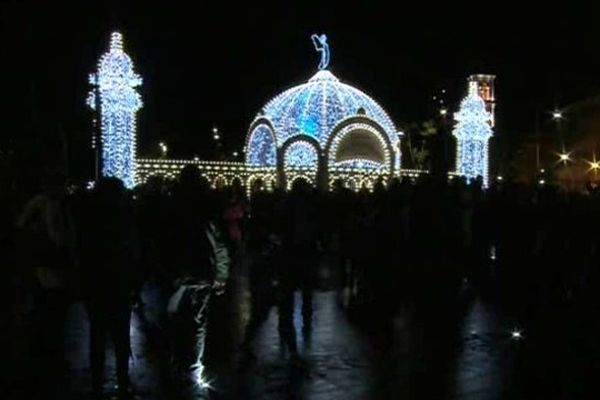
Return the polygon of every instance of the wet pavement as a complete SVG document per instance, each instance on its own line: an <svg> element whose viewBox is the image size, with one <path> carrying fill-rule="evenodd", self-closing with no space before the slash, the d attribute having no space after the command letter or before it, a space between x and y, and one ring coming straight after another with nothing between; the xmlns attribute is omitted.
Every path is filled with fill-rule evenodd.
<svg viewBox="0 0 600 400"><path fill-rule="evenodd" d="M524 329L520 338L512 336L516 329L522 329L515 318L503 314L493 303L467 293L455 306L447 307L440 306L416 311L406 307L400 309L393 321L393 343L385 345L380 342L372 310L349 310L340 306L338 292L333 289L334 285L326 285L314 296L314 319L312 333L307 337L300 335L301 299L297 293L295 317L300 353L305 363L301 368L291 365L279 342L276 309L272 309L268 319L260 331L256 343L256 362L240 367L238 350L249 311L249 294L242 273L230 288L228 295L215 300L209 327L207 366L212 388L209 397L213 399L324 399L417 399L426 398L445 399L588 398L564 396L570 389L556 391L551 382L564 379L568 375L554 374L555 364L544 367L545 357L537 357L547 349L528 346L537 336ZM165 378L166 352L163 337L163 307L168 292L152 281L145 285L142 296L144 307L134 312L131 328L132 342L131 376L137 399L177 399ZM68 359L68 398L89 399L90 374L87 350L89 338L87 318L82 303L69 306L65 339ZM114 359L111 352L108 358L107 377L114 376ZM107 389L115 385L114 379L107 382ZM583 373L591 371L583 367Z"/></svg>
<svg viewBox="0 0 600 400"><path fill-rule="evenodd" d="M441 323L423 319L408 310L402 310L394 320L394 342L391 348L380 346L369 328L369 319L354 316L339 305L337 292L330 289L316 293L313 330L309 338L298 335L300 353L306 364L301 368L292 367L279 342L276 309L272 310L256 341L257 361L241 368L236 352L248 314L247 305L248 295L239 284L236 299L226 298L216 300L209 333L208 372L213 390L210 398L237 399L345 399L417 398L495 399L504 398L514 355L518 345L511 337L511 322L505 320L490 306L478 299L471 299L460 315ZM160 399L173 397L162 377L161 368L164 349L154 337L160 334L159 290L152 284L148 284L143 292L144 311L137 310L132 321L132 350L131 373L138 399ZM88 328L84 308L77 303L70 308L66 338L71 376L71 390L76 398L85 398L89 390ZM297 293L295 323L299 333L301 299ZM109 357L108 376L114 376L114 359ZM232 308L234 301L240 306Z"/></svg>

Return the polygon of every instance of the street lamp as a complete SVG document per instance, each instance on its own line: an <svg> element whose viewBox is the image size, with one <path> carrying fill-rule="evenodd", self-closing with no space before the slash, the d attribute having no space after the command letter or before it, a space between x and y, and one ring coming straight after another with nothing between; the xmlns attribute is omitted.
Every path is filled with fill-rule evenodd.
<svg viewBox="0 0 600 400"><path fill-rule="evenodd" d="M563 115L561 111L559 110L554 110L552 113L552 119L556 121L563 119Z"/></svg>
<svg viewBox="0 0 600 400"><path fill-rule="evenodd" d="M220 135L218 129L215 127L214 126L212 131L213 133L213 139L217 141L221 140L220 139Z"/></svg>
<svg viewBox="0 0 600 400"><path fill-rule="evenodd" d="M559 162L561 162L564 164L568 164L566 163L572 161L571 156L570 158L571 152L567 152L569 153L563 151L563 152L558 154L559 158Z"/></svg>
<svg viewBox="0 0 600 400"><path fill-rule="evenodd" d="M585 161L589 166L587 172L593 171L595 176L597 173L599 169L600 171L600 160L599 162L596 158L596 156L594 152L592 159L592 161L586 160Z"/></svg>

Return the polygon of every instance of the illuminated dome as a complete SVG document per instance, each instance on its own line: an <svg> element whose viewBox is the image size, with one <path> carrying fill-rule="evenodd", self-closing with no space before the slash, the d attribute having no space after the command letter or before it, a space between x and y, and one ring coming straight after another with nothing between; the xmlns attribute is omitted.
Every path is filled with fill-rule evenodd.
<svg viewBox="0 0 600 400"><path fill-rule="evenodd" d="M352 86L341 82L328 70L320 70L306 83L290 88L274 98L266 104L253 123L247 143L247 163L252 165L275 166L275 146L280 146L290 138L301 135L313 138L324 148L334 128L343 121L349 118L361 115L379 124L391 143L396 144L398 140L398 133L391 119L380 105L368 95Z"/></svg>
<svg viewBox="0 0 600 400"><path fill-rule="evenodd" d="M332 128L344 119L355 115L362 109L368 117L372 118L382 126L392 141L396 140L396 130L390 118L380 105L363 92L347 84L340 82L329 70L319 70L307 83L291 88L277 96L264 107L264 115L271 119L276 130L279 141L283 142L288 138L297 134L306 134L315 138L324 145Z"/></svg>

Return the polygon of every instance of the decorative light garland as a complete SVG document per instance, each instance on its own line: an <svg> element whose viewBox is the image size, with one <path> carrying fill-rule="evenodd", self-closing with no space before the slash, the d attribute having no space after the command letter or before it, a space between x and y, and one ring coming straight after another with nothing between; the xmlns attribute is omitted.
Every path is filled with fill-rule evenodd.
<svg viewBox="0 0 600 400"><path fill-rule="evenodd" d="M258 125L253 129L247 142L247 163L251 165L275 166L275 146L284 142L290 138L301 134L313 137L324 147L333 129L343 120L362 114L381 125L392 144L396 145L399 141L397 130L388 115L378 103L366 94L355 88L339 81L330 71L323 69L316 73L307 83L288 89L268 102L262 111L255 120ZM274 128L275 133L265 124L257 123L261 118L270 122ZM274 141L272 133L276 137Z"/></svg>
<svg viewBox="0 0 600 400"><path fill-rule="evenodd" d="M303 140L298 140L287 147L284 157L285 166L302 167L314 167L316 170L318 163L318 153L314 146L308 142Z"/></svg>
<svg viewBox="0 0 600 400"><path fill-rule="evenodd" d="M339 145L348 134L358 131L364 131L368 132L376 137L383 151L384 159L383 166L389 166L391 161L389 152L385 150L387 145L386 142L382 136L382 133L370 125L363 123L356 123L345 126L337 133L331 144L329 151L329 159L328 161L330 166L337 166L342 162L336 162L337 152ZM381 164L374 161L370 161L373 163ZM395 156L399 156L398 152ZM360 158L356 160L364 160Z"/></svg>
<svg viewBox="0 0 600 400"><path fill-rule="evenodd" d="M250 134L246 151L246 163L250 165L259 166L276 166L276 144L274 139L274 135L270 127L264 124L257 125Z"/></svg>
<svg viewBox="0 0 600 400"><path fill-rule="evenodd" d="M102 55L98 64L98 71L89 77L89 82L94 88L88 93L87 104L91 109L96 110L98 102L100 106L101 122L102 176L112 176L121 179L127 188L135 187L136 181L136 112L143 106L141 98L136 89L142 84L142 78L134 72L132 60L123 50L123 38L119 32L112 32L109 50Z"/></svg>
<svg viewBox="0 0 600 400"><path fill-rule="evenodd" d="M488 187L488 165L489 161L488 146L488 142L493 134L489 122L491 118L491 114L486 111L485 104L482 98L477 94L477 87L475 83L471 81L468 95L462 100L460 109L455 115L456 124L453 133L457 140L456 173L466 177L469 182L479 176L483 177L484 186Z"/></svg>

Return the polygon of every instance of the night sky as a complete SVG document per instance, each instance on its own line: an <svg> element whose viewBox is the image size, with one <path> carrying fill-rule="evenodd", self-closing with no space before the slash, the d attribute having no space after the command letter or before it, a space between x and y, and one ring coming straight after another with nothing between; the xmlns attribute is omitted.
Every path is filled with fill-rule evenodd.
<svg viewBox="0 0 600 400"><path fill-rule="evenodd" d="M532 130L535 109L546 110L600 94L600 43L595 21L597 14L590 6L562 3L560 7L545 3L537 8L525 9L524 1L510 6L505 2L480 2L478 8L419 2L378 5L375 1L326 3L250 2L243 7L234 2L169 2L161 7L150 3L76 1L77 5L57 6L55 2L14 1L2 4L3 60L7 81L2 96L10 101L7 116L12 125L2 134L18 137L34 117L37 125L36 135L56 135L57 125L71 137L88 140L90 113L86 110L87 74L95 70L97 59L106 48L111 30L119 29L125 34L125 45L144 81L142 94L145 105L140 114L139 141L142 149L156 149L158 140L167 140L177 155L210 155L212 125L219 126L229 149L241 149L248 125L256 113L273 96L293 85L304 82L316 72L319 58L309 38L311 33L327 33L332 53L330 68L339 79L352 84L374 97L389 113L401 130L404 123L423 121L433 115L432 96L446 88L450 108L454 110L466 90L466 77L472 73L492 73L497 75L498 126L496 135L515 138Z"/></svg>

